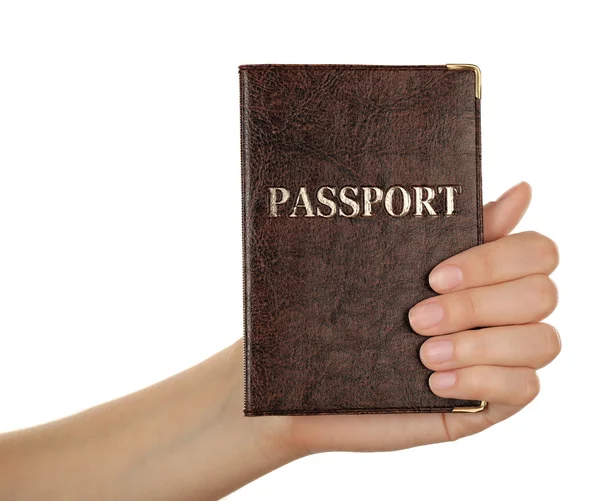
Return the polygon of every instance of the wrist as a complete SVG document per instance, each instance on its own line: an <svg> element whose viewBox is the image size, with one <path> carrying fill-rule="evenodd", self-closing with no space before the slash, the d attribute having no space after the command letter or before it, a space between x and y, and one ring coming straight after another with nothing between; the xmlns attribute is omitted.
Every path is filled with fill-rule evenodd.
<svg viewBox="0 0 600 501"><path fill-rule="evenodd" d="M223 413L227 415L225 419L231 422L238 430L243 431L245 437L253 443L264 457L275 463L278 467L310 454L295 437L292 426L294 417L288 416L272 416L250 417L244 416L243 360L243 341L240 339L223 351L227 365L228 383L227 404L222 407Z"/></svg>

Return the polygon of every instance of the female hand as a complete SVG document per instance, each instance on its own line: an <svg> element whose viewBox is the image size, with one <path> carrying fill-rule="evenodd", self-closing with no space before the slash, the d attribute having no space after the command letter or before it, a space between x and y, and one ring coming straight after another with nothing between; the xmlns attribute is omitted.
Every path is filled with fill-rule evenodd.
<svg viewBox="0 0 600 501"><path fill-rule="evenodd" d="M560 340L557 332L552 326L539 322L553 311L557 304L557 290L549 275L558 265L558 248L549 238L534 232L508 235L525 213L531 198L531 190L529 184L521 183L484 208L485 243L454 256L436 266L429 278L431 287L441 295L423 301L412 308L409 317L413 330L427 338L420 353L423 364L434 371L430 379L431 390L441 397L489 401L488 409L475 414L333 415L328 416L276 417L267 419L277 430L278 442L303 454L333 450L374 451L397 450L419 445L454 440L479 432L513 415L533 400L539 392L539 382L536 371L554 359L560 351Z"/></svg>
<svg viewBox="0 0 600 501"><path fill-rule="evenodd" d="M415 331L427 338L421 349L421 361L434 372L429 380L432 391L442 397L489 401L488 409L476 414L339 415L244 418L243 413L242 341L237 342L198 365L146 389L64 419L33 428L0 435L0 499L170 499L218 499L258 477L306 454L330 450L385 451L457 439L483 430L519 411L536 397L540 386L535 372L556 357L561 347L555 328L539 322L553 311L557 302L557 290L548 276L559 262L556 246L549 238L530 232L507 236L521 218L530 201L530 187L522 183L488 206L484 209L485 244L470 249L439 264L430 275L431 288L441 294L415 305L408 316Z"/></svg>

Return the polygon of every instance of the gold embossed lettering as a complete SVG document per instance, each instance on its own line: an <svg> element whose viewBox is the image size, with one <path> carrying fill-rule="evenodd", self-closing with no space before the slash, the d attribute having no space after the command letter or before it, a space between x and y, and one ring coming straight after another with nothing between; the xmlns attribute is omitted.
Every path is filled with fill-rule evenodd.
<svg viewBox="0 0 600 501"><path fill-rule="evenodd" d="M330 208L328 213L323 213L317 205L317 216L327 218L335 216L337 212L337 206L334 200L330 199L325 196L325 190L328 190L332 196L336 196L336 187L322 186L317 192L317 199L319 203Z"/></svg>
<svg viewBox="0 0 600 501"><path fill-rule="evenodd" d="M363 187L363 216L368 217L372 216L372 205L381 202L383 195L383 190L377 187Z"/></svg>
<svg viewBox="0 0 600 501"><path fill-rule="evenodd" d="M457 214L457 197L463 193L462 185L413 186L411 191L400 184L388 187L366 186L345 186L340 189L334 186L322 186L314 191L304 186L299 187L291 212L286 211L289 218L306 217L332 218L336 216L348 218L362 217L371 218L380 214L386 214L395 218L403 217L409 214L414 217L443 216L452 216ZM268 217L279 217L279 207L291 201L291 190L281 187L269 187ZM382 202L385 210L379 211L375 210L375 205Z"/></svg>
<svg viewBox="0 0 600 501"><path fill-rule="evenodd" d="M339 211L339 215L345 217L356 217L360 212L360 206L358 202L347 195L348 191L352 192L356 197L358 194L358 188L349 186L344 186L346 187L341 188L339 196L341 203L351 208L353 212L347 213L343 212L343 207L340 206Z"/></svg>
<svg viewBox="0 0 600 501"><path fill-rule="evenodd" d="M405 188L401 186L391 186L387 191L385 197L384 205L388 214L394 217L400 217L404 216L409 212L411 205L411 196ZM394 193L399 191L402 195L402 210L399 214L394 212L393 201Z"/></svg>
<svg viewBox="0 0 600 501"><path fill-rule="evenodd" d="M293 209L289 216L290 217L297 217L297 212L296 214L298 208L302 208L306 211L305 217L315 217L313 210L312 205L307 193L307 188L303 186L304 187L300 187Z"/></svg>
<svg viewBox="0 0 600 501"><path fill-rule="evenodd" d="M437 215L437 214L431 205L431 202L435 196L433 188L425 186L422 187L418 186L414 187L415 193L415 216L423 216L423 209L424 207L429 215L433 216ZM425 198L422 196L425 191L427 194Z"/></svg>
<svg viewBox="0 0 600 501"><path fill-rule="evenodd" d="M445 190L446 198L446 208L445 215L449 216L456 214L454 200L455 202L455 193L459 195L462 191L462 188L459 186L439 186L437 191L441 194Z"/></svg>
<svg viewBox="0 0 600 501"><path fill-rule="evenodd" d="M285 203L289 200L290 194L289 190L283 188L277 187L268 188L270 193L269 202L269 217L278 217L277 210L277 206ZM278 192L282 196L278 199Z"/></svg>

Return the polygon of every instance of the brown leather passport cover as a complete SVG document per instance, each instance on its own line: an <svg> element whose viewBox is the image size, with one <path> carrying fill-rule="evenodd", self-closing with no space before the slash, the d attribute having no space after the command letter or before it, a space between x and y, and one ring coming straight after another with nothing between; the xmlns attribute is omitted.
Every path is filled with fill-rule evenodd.
<svg viewBox="0 0 600 501"><path fill-rule="evenodd" d="M407 311L418 302L435 294L428 284L428 274L440 261L482 242L481 168L479 70L470 64L453 69L447 66L295 65L240 65L244 277L245 411L246 416L353 413L439 412L480 410L482 402L440 398L432 393L427 383L431 372L420 362L419 349L426 338L411 331Z"/></svg>

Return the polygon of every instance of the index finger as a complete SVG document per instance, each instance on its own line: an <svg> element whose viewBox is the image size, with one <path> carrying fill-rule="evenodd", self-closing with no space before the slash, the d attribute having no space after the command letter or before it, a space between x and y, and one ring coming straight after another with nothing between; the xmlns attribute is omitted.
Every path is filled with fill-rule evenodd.
<svg viewBox="0 0 600 501"><path fill-rule="evenodd" d="M532 274L549 274L557 267L559 259L557 247L553 240L536 232L524 232L510 235L495 241L473 247L442 262L433 269L429 276L429 284L436 292L441 293L495 284L515 280Z"/></svg>

